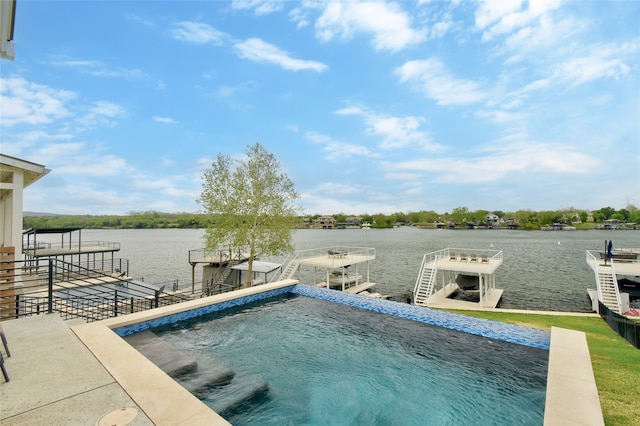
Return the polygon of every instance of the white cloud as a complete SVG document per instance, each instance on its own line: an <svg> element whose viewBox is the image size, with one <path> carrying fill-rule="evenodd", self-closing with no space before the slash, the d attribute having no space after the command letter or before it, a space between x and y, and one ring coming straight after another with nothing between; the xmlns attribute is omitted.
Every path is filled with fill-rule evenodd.
<svg viewBox="0 0 640 426"><path fill-rule="evenodd" d="M366 132L370 135L378 138L382 141L377 146L384 150L400 149L412 145L417 146L424 150L435 150L443 148L434 144L428 134L424 131L420 129L426 120L422 117L411 116L397 117L379 114L362 107L351 106L337 111L336 114L343 115L356 115L360 116L364 119L367 126Z"/></svg>
<svg viewBox="0 0 640 426"><path fill-rule="evenodd" d="M47 144L32 151L31 156L36 162L40 161L56 173L56 175L90 176L94 177L113 176L119 176L128 170L128 167L125 160L110 154L105 153L102 149L91 146L83 142L69 142L67 143L57 143ZM91 167L87 167L90 163Z"/></svg>
<svg viewBox="0 0 640 426"><path fill-rule="evenodd" d="M288 53L276 47L257 38L251 38L235 44L235 48L241 58L248 59L257 62L265 62L278 65L284 69L293 71L310 70L315 71L320 73L324 71L328 68L325 64L315 61L295 59L290 57Z"/></svg>
<svg viewBox="0 0 640 426"><path fill-rule="evenodd" d="M153 22L143 18L138 15L130 13L129 13L125 15L125 18L135 22L137 22L143 25L148 27L152 27L154 25Z"/></svg>
<svg viewBox="0 0 640 426"><path fill-rule="evenodd" d="M87 109L86 113L77 120L79 127L77 130L85 130L99 126L111 126L115 125L115 121L113 119L126 116L125 110L120 106L114 103L106 101L95 101Z"/></svg>
<svg viewBox="0 0 640 426"><path fill-rule="evenodd" d="M557 174L561 175L576 174L585 174L599 166L599 161L593 157L578 151L568 145L545 143L515 142L508 144L502 144L487 150L487 155L468 158L430 158L414 159L402 162L385 162L384 166L387 171L387 177L392 178L407 173L415 173L428 174L439 182L464 183L498 182L520 173L526 173L529 177L539 174Z"/></svg>
<svg viewBox="0 0 640 426"><path fill-rule="evenodd" d="M280 10L283 8L283 2L279 0L233 0L232 4L232 8L242 10L249 9L253 9L256 16L266 15Z"/></svg>
<svg viewBox="0 0 640 426"><path fill-rule="evenodd" d="M374 47L378 50L386 50L397 51L409 46L426 40L426 31L422 29L415 29L411 27L410 15L403 11L398 3L390 3L378 1L366 2L348 1L350 2L336 2L308 3L308 7L322 7L322 13L315 23L316 36L321 40L327 42L336 38L349 39L359 33L372 34ZM300 25L302 13L297 11L296 16Z"/></svg>
<svg viewBox="0 0 640 426"><path fill-rule="evenodd" d="M157 122L169 124L175 124L176 122L175 120L169 117L153 116L152 119Z"/></svg>
<svg viewBox="0 0 640 426"><path fill-rule="evenodd" d="M483 119L488 119L493 122L503 124L522 120L524 116L520 113L516 113L508 111L503 110L481 110L476 112L476 116ZM511 103L518 103L518 101L514 101ZM505 108L509 106L508 103Z"/></svg>
<svg viewBox="0 0 640 426"><path fill-rule="evenodd" d="M175 28L170 32L175 39L196 44L210 44L220 45L224 43L227 38L229 38L228 34L218 30L208 24L188 21L174 23Z"/></svg>
<svg viewBox="0 0 640 426"><path fill-rule="evenodd" d="M51 88L47 86L29 82L21 77L10 77L8 78L0 78L0 126L5 127L21 124L28 124L33 125L50 123L57 119L68 117L70 113L67 103L76 98L76 94L70 91Z"/></svg>
<svg viewBox="0 0 640 426"><path fill-rule="evenodd" d="M316 144L323 145L323 150L325 153L325 158L330 161L339 161L346 158L361 157L368 157L375 158L379 156L379 154L375 153L365 146L361 145L346 143L334 140L329 136L314 132L306 132L306 139Z"/></svg>
<svg viewBox="0 0 640 426"><path fill-rule="evenodd" d="M444 37L449 31L453 26L453 21L441 21L434 24L431 28L430 34L430 38L435 39Z"/></svg>
<svg viewBox="0 0 640 426"><path fill-rule="evenodd" d="M111 68L100 61L94 60L86 60L68 59L57 59L51 62L51 65L58 67L70 68L76 71L91 75L98 77L117 78L122 78L128 80L146 80L150 77L146 73L138 69L132 68L123 68L121 67Z"/></svg>
<svg viewBox="0 0 640 426"><path fill-rule="evenodd" d="M502 0L500 1L491 1L479 2L476 12L476 28L484 30L483 37L484 42L490 40L498 36L509 34L518 29L534 24L536 20L543 18L548 14L561 6L563 0L534 0L526 2L519 0Z"/></svg>
<svg viewBox="0 0 640 426"><path fill-rule="evenodd" d="M591 81L607 77L617 79L630 73L634 63L626 63L637 59L637 55L640 50L640 41L636 41L619 45L607 45L593 46L588 55L569 59L560 65L555 76L561 79L570 82L570 85L575 86Z"/></svg>
<svg viewBox="0 0 640 426"><path fill-rule="evenodd" d="M477 28L484 29L495 23L500 21L504 17L519 10L523 3L523 0L503 0L499 1L478 2L478 8L475 13L475 23Z"/></svg>
<svg viewBox="0 0 640 426"><path fill-rule="evenodd" d="M474 81L454 77L451 73L441 61L435 58L431 58L426 60L413 60L407 62L393 72L400 78L400 82L410 83L415 90L422 93L427 97L433 99L440 105L465 105L475 103L486 99L487 94L482 91L480 84Z"/></svg>

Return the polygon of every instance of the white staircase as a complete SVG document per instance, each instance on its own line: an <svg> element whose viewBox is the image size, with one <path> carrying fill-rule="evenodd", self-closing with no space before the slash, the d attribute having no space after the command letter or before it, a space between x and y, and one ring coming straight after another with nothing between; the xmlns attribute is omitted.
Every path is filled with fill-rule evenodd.
<svg viewBox="0 0 640 426"><path fill-rule="evenodd" d="M420 271L413 294L415 305L428 306L429 300L433 290L437 273L437 261L427 261L427 257L424 256Z"/></svg>
<svg viewBox="0 0 640 426"><path fill-rule="evenodd" d="M285 260L286 265L277 279L279 281L288 279L292 279L298 267L299 263L297 259L299 254L293 253L288 260Z"/></svg>
<svg viewBox="0 0 640 426"><path fill-rule="evenodd" d="M612 265L604 266L600 264L597 268L596 278L597 282L599 300L611 310L621 315L621 302L615 272Z"/></svg>

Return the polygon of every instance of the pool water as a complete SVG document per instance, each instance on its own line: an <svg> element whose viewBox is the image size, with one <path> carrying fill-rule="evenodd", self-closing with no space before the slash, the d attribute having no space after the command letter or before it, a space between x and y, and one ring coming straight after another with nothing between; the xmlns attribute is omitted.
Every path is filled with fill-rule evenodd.
<svg viewBox="0 0 640 426"><path fill-rule="evenodd" d="M198 360L231 368L235 372L235 388L225 386L197 396L235 425L362 425L438 425L461 424L488 425L504 424L541 425L543 421L548 355L547 350L492 339L335 303L288 293L284 295L151 329L168 343ZM243 402L221 410L219 403L226 398L224 390L252 385L257 380L269 387Z"/></svg>

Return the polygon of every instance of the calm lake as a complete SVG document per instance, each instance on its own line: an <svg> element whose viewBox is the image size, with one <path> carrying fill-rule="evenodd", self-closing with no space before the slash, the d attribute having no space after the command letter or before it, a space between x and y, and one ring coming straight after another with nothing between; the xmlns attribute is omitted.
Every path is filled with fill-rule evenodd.
<svg viewBox="0 0 640 426"><path fill-rule="evenodd" d="M417 278L423 255L431 251L447 248L486 249L503 250L504 262L496 273L496 286L505 290L499 308L589 312L591 306L586 289L595 287L595 276L586 263L586 250L604 250L605 240L611 239L616 248L640 246L640 232L615 230L565 231L471 230L422 229L411 227L390 229L297 230L294 234L294 242L297 250L335 246L371 247L376 249L376 260L370 263L370 279L377 283L376 291L385 294L395 294L412 291ZM202 248L204 231L197 229L101 230L84 229L82 233L82 241L108 241L121 243L121 250L115 256L130 260L130 275L150 283L158 283L178 279L181 287L191 287L191 267L188 261L188 251ZM201 268L196 268L196 282L201 281Z"/></svg>

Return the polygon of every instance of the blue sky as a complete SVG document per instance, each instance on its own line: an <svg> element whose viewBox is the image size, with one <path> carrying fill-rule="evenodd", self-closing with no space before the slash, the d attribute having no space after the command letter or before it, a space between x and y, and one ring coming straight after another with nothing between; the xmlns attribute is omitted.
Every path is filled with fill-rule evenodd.
<svg viewBox="0 0 640 426"><path fill-rule="evenodd" d="M197 212L202 173L220 153L238 156L257 141L277 158L301 195L300 203L306 214L372 214L431 210L442 213L461 207L511 212L523 209L535 210L621 208L640 203L640 1L416 1L341 2L252 0L242 1L17 1L15 30L16 60L0 60L0 129L2 153L45 165L52 171L25 191L24 210L68 214L125 214L132 211Z"/></svg>

